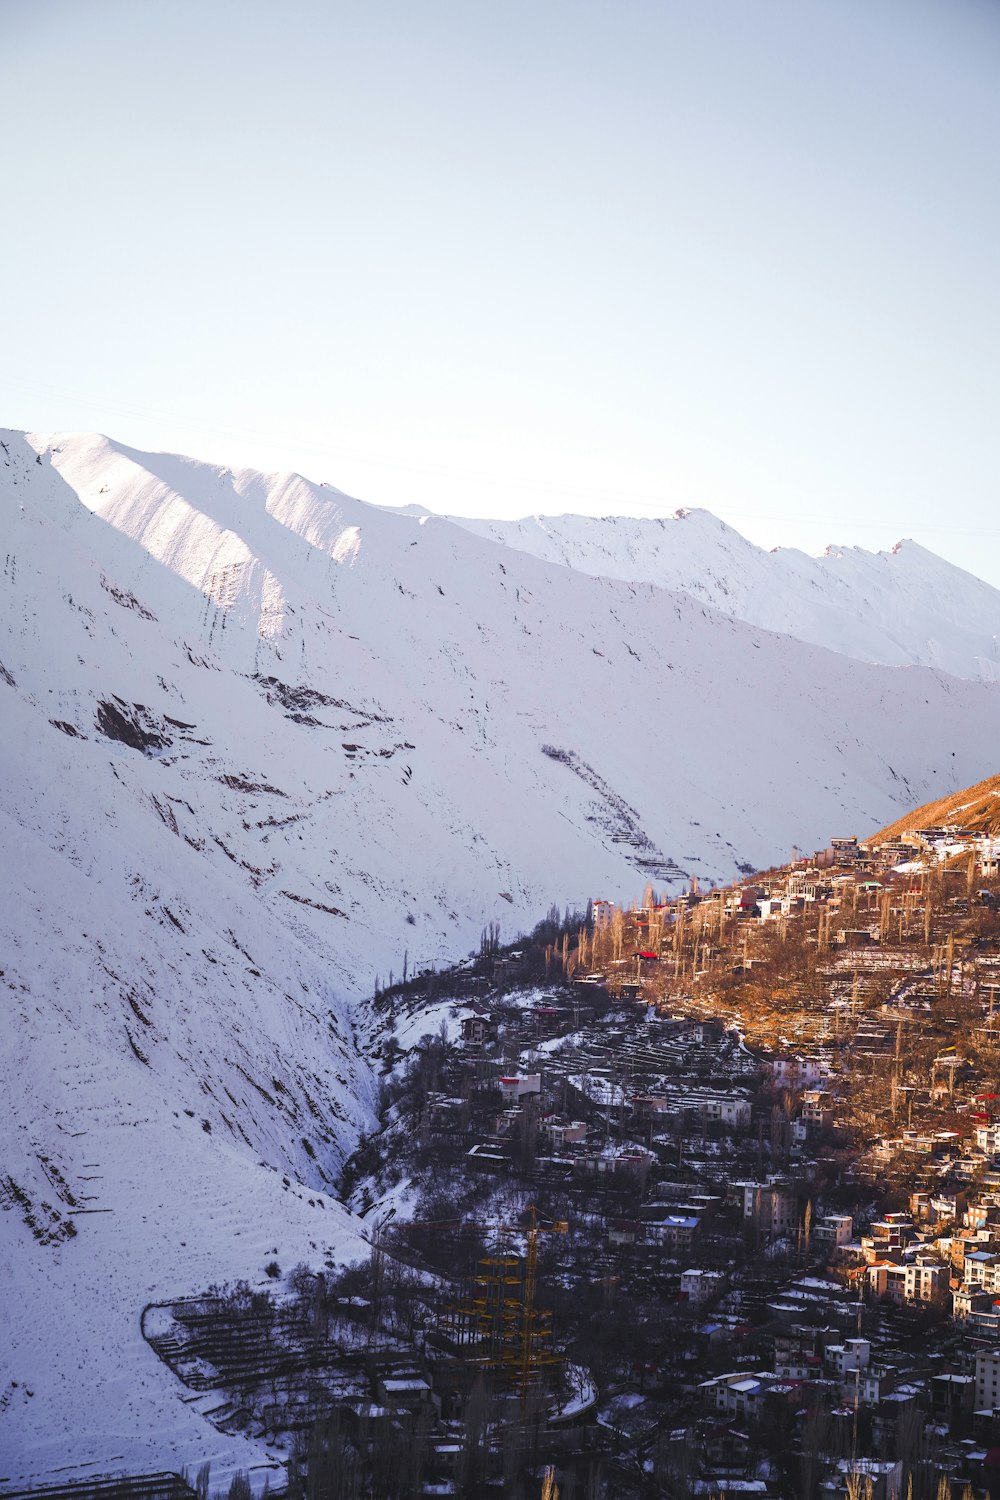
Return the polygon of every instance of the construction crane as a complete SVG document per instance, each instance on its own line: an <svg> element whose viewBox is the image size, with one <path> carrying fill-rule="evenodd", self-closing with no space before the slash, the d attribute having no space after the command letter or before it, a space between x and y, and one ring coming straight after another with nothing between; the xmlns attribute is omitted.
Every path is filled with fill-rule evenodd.
<svg viewBox="0 0 1000 1500"><path fill-rule="evenodd" d="M568 1221L543 1218L534 1203L523 1211L527 1221L516 1224L460 1219L393 1222L394 1209L376 1222L371 1241L374 1260L381 1260L382 1242L387 1231L401 1231L473 1228L503 1236L526 1236L526 1253L523 1257L501 1251L480 1259L471 1281L470 1294L463 1303L446 1311L443 1322L455 1324L461 1338L471 1335L488 1350L478 1361L508 1378L520 1398L522 1413L543 1369L560 1364L562 1358L551 1350L551 1314L536 1307L539 1237L543 1234L568 1234Z"/></svg>
<svg viewBox="0 0 1000 1500"><path fill-rule="evenodd" d="M526 1210L530 1216L527 1239L527 1253L524 1276L520 1389L522 1412L526 1404L536 1366L536 1342L539 1336L536 1326L537 1316L535 1305L535 1297L537 1281L538 1237L540 1232L546 1232L563 1234L568 1232L568 1221L554 1220L546 1225L540 1223L537 1207L533 1204Z"/></svg>
<svg viewBox="0 0 1000 1500"><path fill-rule="evenodd" d="M527 1252L523 1257L502 1250L479 1259L464 1301L444 1311L440 1327L456 1335L462 1343L481 1345L486 1352L474 1357L478 1363L507 1379L520 1398L522 1413L543 1370L559 1364L562 1358L551 1350L551 1314L536 1307L539 1237L543 1234L566 1234L569 1228L567 1221L543 1219L535 1204L526 1209L527 1224L464 1221L473 1227L504 1236L525 1235ZM400 1227L422 1227L418 1223Z"/></svg>

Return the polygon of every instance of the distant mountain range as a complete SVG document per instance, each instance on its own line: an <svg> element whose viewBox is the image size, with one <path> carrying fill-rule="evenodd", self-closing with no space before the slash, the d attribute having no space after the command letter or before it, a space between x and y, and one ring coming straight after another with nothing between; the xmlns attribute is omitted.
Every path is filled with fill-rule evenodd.
<svg viewBox="0 0 1000 1500"><path fill-rule="evenodd" d="M453 518L470 531L544 560L597 576L647 583L684 593L735 618L867 661L887 665L929 665L965 678L1000 679L1000 591L910 541L901 541L889 552L870 552L858 547L831 547L819 558L791 549L762 550L705 510L680 510L669 519L593 518L577 516L534 516L508 522Z"/></svg>
<svg viewBox="0 0 1000 1500"><path fill-rule="evenodd" d="M0 987L0 1078L6 1125L0 1196L7 1253L0 1319L18 1356L0 1400L0 1478L40 1477L67 1465L197 1466L214 1442L221 1467L258 1461L259 1446L209 1430L140 1338L144 1303L359 1245L356 1226L330 1195L339 1160L371 1118L375 1084L356 1044L354 1002L382 975L464 955L492 920L510 937L559 905L732 878L843 834L862 833L994 770L1000 725L997 592L907 543L892 557L766 555L700 512L671 523L566 521L564 531L595 540L552 558L446 519L384 511L293 475L267 475L132 450L100 436L0 434L3 581L0 591Z"/></svg>

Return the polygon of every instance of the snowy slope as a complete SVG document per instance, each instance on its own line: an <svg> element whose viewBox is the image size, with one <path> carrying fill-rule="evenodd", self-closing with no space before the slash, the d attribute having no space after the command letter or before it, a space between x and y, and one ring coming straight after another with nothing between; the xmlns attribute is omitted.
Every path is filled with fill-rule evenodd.
<svg viewBox="0 0 1000 1500"><path fill-rule="evenodd" d="M141 1334L141 1315L146 1304L242 1278L262 1285L264 1266L276 1259L285 1272L302 1260L319 1268L329 1254L338 1260L359 1258L367 1252L354 1220L333 1200L257 1163L252 1153L208 1135L156 1081L121 1067L120 1060L72 1033L63 1047L19 1046L16 1058L4 1058L5 1138L3 1172L22 1186L36 1181L39 1155L49 1179L35 1194L39 1220L53 1226L40 1204L42 1196L76 1225L76 1237L36 1242L15 1205L0 1216L4 1277L0 1300L4 1355L0 1377L0 1484L39 1482L212 1465L213 1492L240 1469L251 1471L258 1494L268 1476L273 1487L281 1483L283 1454L258 1441L220 1434L202 1413L217 1397L195 1398L152 1353ZM44 1104L24 1086L14 1061L46 1092ZM84 1207L71 1209L58 1194L69 1190Z"/></svg>
<svg viewBox="0 0 1000 1500"><path fill-rule="evenodd" d="M623 517L533 516L510 522L454 518L464 528L540 558L598 576L651 583L685 593L739 619L877 664L927 664L961 677L1000 681L1000 591L909 540L900 542L892 551L872 553L859 547L831 548L819 558L786 547L765 552L705 510L681 510L668 519L636 519Z"/></svg>
<svg viewBox="0 0 1000 1500"><path fill-rule="evenodd" d="M997 687L864 664L751 626L652 585L598 579L512 551L445 521L383 512L293 475L268 476L131 451L104 438L3 435L0 450L0 705L0 996L0 1083L7 1106L0 1231L11 1273L0 1286L0 1325L11 1332L13 1389L0 1390L0 1477L42 1476L78 1461L108 1467L247 1462L200 1419L138 1337L142 1304L261 1270L272 1249L283 1266L350 1242L356 1230L327 1194L342 1151L369 1119L372 1082L353 1044L351 1002L392 968L463 955L494 918L512 935L558 902L627 895L695 873L707 881L870 826L991 772L1000 719Z"/></svg>

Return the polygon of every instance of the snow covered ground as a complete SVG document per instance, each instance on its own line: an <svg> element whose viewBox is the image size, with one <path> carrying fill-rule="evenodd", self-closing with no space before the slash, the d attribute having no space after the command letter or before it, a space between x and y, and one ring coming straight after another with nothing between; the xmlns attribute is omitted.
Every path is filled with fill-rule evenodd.
<svg viewBox="0 0 1000 1500"><path fill-rule="evenodd" d="M1000 591L911 541L901 541L892 551L872 553L860 547L831 547L819 558L785 547L766 552L705 510L682 510L668 518L533 516L514 521L485 521L455 517L457 525L543 559L597 576L646 582L685 593L739 619L869 661L890 665L928 664L962 677L1000 681Z"/></svg>
<svg viewBox="0 0 1000 1500"><path fill-rule="evenodd" d="M598 578L509 549L444 520L384 512L293 475L268 476L135 452L101 437L0 435L0 713L0 1085L5 1103L0 1321L13 1352L0 1402L0 1477L39 1479L75 1463L110 1469L263 1462L207 1425L138 1335L142 1306L280 1264L356 1251L359 1227L329 1197L341 1157L373 1119L374 1081L355 1040L356 1003L380 976L467 953L493 920L508 937L562 904L639 894L645 884L733 878L740 863L761 867L840 833L862 833L993 770L1000 716L994 684L865 663L747 624L689 596L642 582Z"/></svg>
<svg viewBox="0 0 1000 1500"><path fill-rule="evenodd" d="M2 1079L6 1127L3 1171L20 1184L36 1182L38 1149L46 1155L52 1180L38 1192L76 1226L76 1236L37 1242L15 1209L0 1215L4 1272L0 1303L4 1351L0 1381L0 1484L78 1479L97 1474L191 1468L211 1462L213 1488L224 1488L236 1469L250 1470L258 1493L268 1476L274 1488L283 1478L282 1454L243 1437L220 1434L200 1413L201 1398L186 1390L141 1337L141 1313L148 1302L192 1294L239 1278L265 1283L264 1266L276 1260L284 1273L297 1264L361 1258L367 1251L355 1222L337 1202L255 1161L251 1153L209 1136L155 1082L127 1074L100 1048L75 1041L71 1059L47 1061L42 1043L17 1059L31 1071L45 1069L47 1090L63 1100L54 1123L39 1114L37 1096L6 1068ZM53 1166L83 1209L70 1209L58 1196ZM42 1223L52 1223L35 1202Z"/></svg>

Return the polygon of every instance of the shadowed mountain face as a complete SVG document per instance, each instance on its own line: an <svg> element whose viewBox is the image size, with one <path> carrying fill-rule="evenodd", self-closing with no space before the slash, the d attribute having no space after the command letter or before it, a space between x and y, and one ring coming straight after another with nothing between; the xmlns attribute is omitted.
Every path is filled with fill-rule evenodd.
<svg viewBox="0 0 1000 1500"><path fill-rule="evenodd" d="M49 1417L73 1397L67 1371L88 1365L90 1402L72 1421L100 1450L122 1370L136 1392L148 1374L136 1320L141 1304L260 1269L258 1254L289 1264L353 1233L328 1193L342 1153L369 1120L373 1083L353 1044L351 1002L381 975L468 952L490 920L512 935L557 903L637 894L647 882L715 881L891 819L906 808L972 782L991 768L1000 720L996 687L924 670L868 665L731 618L681 592L589 576L498 545L444 520L384 512L294 476L268 476L131 451L104 438L1 435L2 586L0 597L1 982L6 994L0 1072L8 1119L4 1226L15 1240L2 1308L40 1398L0 1408L0 1449L33 1474L78 1457ZM136 1460L148 1468L199 1461L193 1415L185 1427L157 1374L127 1424L150 1438ZM94 1296L114 1309L110 1324L94 1312ZM46 1345L56 1327L70 1355Z"/></svg>

